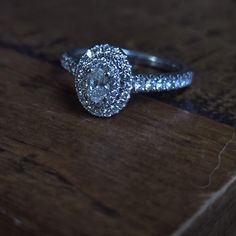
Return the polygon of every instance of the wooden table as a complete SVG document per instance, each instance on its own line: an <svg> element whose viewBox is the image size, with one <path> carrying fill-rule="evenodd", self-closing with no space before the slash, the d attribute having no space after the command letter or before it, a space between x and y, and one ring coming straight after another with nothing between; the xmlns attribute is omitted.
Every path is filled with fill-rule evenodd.
<svg viewBox="0 0 236 236"><path fill-rule="evenodd" d="M145 1L139 0L89 0L83 1L69 0L25 1L7 0L1 1L0 16L0 230L0 235L57 236L118 236L122 235L135 236L193 236L236 235L236 136L236 0L219 1L215 0L172 0L166 1L149 0ZM86 113L77 100L72 77L60 67L58 60L60 54L68 48L93 46L98 43L106 43L161 55L180 59L191 65L195 72L195 79L191 88L182 91L152 95L139 94L132 98L127 108L114 118L106 119L95 118Z"/></svg>

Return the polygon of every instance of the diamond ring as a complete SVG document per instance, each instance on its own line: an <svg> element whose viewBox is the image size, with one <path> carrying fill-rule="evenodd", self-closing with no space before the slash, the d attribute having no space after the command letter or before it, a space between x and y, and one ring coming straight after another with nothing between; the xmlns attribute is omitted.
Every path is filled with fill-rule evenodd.
<svg viewBox="0 0 236 236"><path fill-rule="evenodd" d="M70 51L63 54L61 58L61 63L63 67L75 76L75 84L76 90L79 100L85 109L93 115L100 117L110 117L120 112L128 103L131 93L143 92L166 91L187 87L192 83L193 73L186 65L162 58L138 52L122 49L105 44L106 45L97 45L90 49L73 49ZM155 69L163 71L155 74L135 74L132 70L131 63L137 63Z"/></svg>

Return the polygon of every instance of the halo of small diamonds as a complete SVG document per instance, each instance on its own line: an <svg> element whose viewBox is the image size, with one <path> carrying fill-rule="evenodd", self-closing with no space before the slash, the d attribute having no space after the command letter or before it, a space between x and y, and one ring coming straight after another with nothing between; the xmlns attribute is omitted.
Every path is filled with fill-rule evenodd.
<svg viewBox="0 0 236 236"><path fill-rule="evenodd" d="M131 66L128 61L127 57L121 49L106 44L104 45L98 45L88 50L81 58L78 64L76 72L75 84L78 97L84 108L95 116L104 117L109 117L117 113L125 107L130 97L130 93L132 88L131 77Z"/></svg>

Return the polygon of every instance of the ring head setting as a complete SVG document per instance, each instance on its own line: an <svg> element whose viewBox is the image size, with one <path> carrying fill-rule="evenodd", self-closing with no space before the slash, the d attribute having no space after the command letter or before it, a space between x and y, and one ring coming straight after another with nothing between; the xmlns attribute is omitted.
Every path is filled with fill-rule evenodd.
<svg viewBox="0 0 236 236"><path fill-rule="evenodd" d="M131 66L124 52L120 49L107 45L98 45L88 50L81 58L78 64L75 75L75 84L78 97L81 103L85 109L94 115L100 117L109 117L117 113L125 107L129 99L132 88L132 84L131 80L132 75Z"/></svg>

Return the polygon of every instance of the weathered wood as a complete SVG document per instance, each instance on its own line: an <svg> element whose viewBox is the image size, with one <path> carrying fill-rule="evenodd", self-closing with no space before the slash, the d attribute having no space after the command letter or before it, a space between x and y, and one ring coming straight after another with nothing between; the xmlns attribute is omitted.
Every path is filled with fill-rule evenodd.
<svg viewBox="0 0 236 236"><path fill-rule="evenodd" d="M171 0L167 2L163 1L150 0L146 2L139 0L112 1L104 0L100 1L88 0L82 3L75 0L51 0L46 3L27 0L21 3L11 0L2 2L0 18L0 47L11 48L20 52L39 59L57 63L59 55L70 47L79 46L85 47L104 42L170 57L175 57L190 64L195 71L196 77L193 88L181 93L164 94L155 98L197 114L205 115L216 120L236 127L236 110L235 105L236 89L231 89L236 87L235 73L236 55L236 16L235 12L236 6L235 1L231 0L222 1L210 0L194 1L196 0L183 1Z"/></svg>
<svg viewBox="0 0 236 236"><path fill-rule="evenodd" d="M87 1L82 4L77 1L53 0L36 3L28 0L21 3L12 0L2 3L0 18L0 208L0 235L55 235L59 236L84 235L153 235L164 236L173 234L174 236L197 235L234 235L236 230L234 225L236 210L235 196L236 144L235 123L236 112L235 105L235 70L234 65L236 50L234 43L236 33L232 30L235 26L235 1L182 1L172 0L167 2L163 1ZM72 45L83 46L91 45L97 42L109 42L113 44L179 58L192 64L196 72L196 80L191 88L177 93L154 95L137 95L132 98L127 108L118 115L110 119L97 119L86 113L77 101L72 77L58 65L58 55Z"/></svg>

